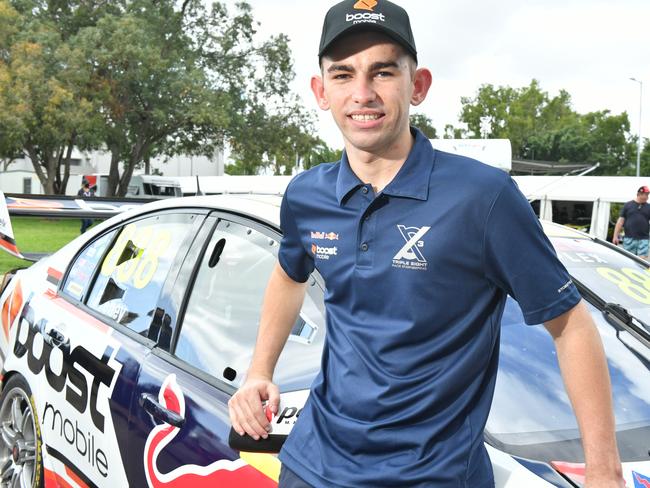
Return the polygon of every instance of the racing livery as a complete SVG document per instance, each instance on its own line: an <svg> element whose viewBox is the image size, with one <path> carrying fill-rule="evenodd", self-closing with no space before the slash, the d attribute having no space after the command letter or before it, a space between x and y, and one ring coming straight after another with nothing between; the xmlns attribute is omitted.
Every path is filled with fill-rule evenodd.
<svg viewBox="0 0 650 488"><path fill-rule="evenodd" d="M317 272L310 278L306 300L279 361L275 378L282 392L280 411L270 418L273 430L267 440L257 441L234 434L230 428L227 401L240 385L252 354L265 284L275 263L279 241L279 196L245 195L171 199L134 208L118 214L27 269L9 273L0 297L0 359L2 366L0 405L0 488L18 486L49 487L276 487L281 465L274 455L298 419L310 385L318 371L325 336L324 285ZM577 428L561 383L552 341L542 326L525 326L517 302L508 298L501 328L501 360L492 412L485 431L486 446L493 465L497 488L580 486L584 483L584 460ZM650 274L646 263L591 237L557 226L544 227L586 301L603 339L612 377L617 428L627 487L650 487L650 466L647 441L650 434ZM394 260L401 266L427 266L420 254L430 229L399 226L394 229L403 238ZM339 235L334 228L310 230L314 256L335 261ZM7 215L0 213L0 246L19 255Z"/></svg>

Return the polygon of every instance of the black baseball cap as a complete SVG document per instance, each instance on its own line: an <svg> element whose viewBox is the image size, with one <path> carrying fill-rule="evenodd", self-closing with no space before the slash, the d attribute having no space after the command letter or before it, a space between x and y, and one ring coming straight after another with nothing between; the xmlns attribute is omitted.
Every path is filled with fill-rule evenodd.
<svg viewBox="0 0 650 488"><path fill-rule="evenodd" d="M373 30L386 34L405 48L408 53L417 61L417 52L407 12L401 7L387 0L345 0L331 7L325 17L319 48L319 58L321 58L337 39L350 32Z"/></svg>
<svg viewBox="0 0 650 488"><path fill-rule="evenodd" d="M649 190L648 186L642 186L638 189L637 193L646 193L646 194L650 193L650 188Z"/></svg>

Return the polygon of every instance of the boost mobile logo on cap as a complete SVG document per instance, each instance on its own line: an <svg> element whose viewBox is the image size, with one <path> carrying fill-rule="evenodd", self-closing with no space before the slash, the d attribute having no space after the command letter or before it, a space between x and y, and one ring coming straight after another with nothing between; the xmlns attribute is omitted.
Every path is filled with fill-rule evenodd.
<svg viewBox="0 0 650 488"><path fill-rule="evenodd" d="M367 23L377 23L378 21L385 22L386 19L384 13L374 13L373 9L379 3L375 0L360 0L352 7L356 10L365 10L369 12L361 13L346 14L346 22L353 22L354 24Z"/></svg>
<svg viewBox="0 0 650 488"><path fill-rule="evenodd" d="M426 270L428 266L426 259L419 248L424 247L424 242L420 239L430 230L431 226L415 227L407 227L403 225L396 225L399 231L406 242L401 249L397 252L393 258L393 267L405 269L409 269Z"/></svg>
<svg viewBox="0 0 650 488"><path fill-rule="evenodd" d="M374 7L379 3L375 0L360 0L354 5L354 9L361 10L366 10L373 11Z"/></svg>

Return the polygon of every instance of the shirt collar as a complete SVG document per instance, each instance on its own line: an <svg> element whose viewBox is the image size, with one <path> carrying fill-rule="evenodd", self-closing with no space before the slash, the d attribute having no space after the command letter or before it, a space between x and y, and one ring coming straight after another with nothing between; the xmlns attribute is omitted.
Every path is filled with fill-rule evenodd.
<svg viewBox="0 0 650 488"><path fill-rule="evenodd" d="M411 132L415 139L413 146L406 160L392 181L383 189L382 193L394 196L405 197L421 200L427 200L429 189L430 177L434 164L434 150L430 142L418 129L411 127ZM340 206L352 191L364 184L351 169L346 152L343 150L336 186L336 195Z"/></svg>

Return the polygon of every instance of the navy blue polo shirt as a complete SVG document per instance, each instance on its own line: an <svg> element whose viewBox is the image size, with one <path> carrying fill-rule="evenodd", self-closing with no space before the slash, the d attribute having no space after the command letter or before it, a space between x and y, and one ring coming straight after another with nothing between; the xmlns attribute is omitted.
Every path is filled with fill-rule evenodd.
<svg viewBox="0 0 650 488"><path fill-rule="evenodd" d="M576 305L580 297L525 198L507 173L470 159L434 150L428 140L414 128L415 142L406 162L391 182L377 195L352 172L345 154L340 162L316 167L295 177L287 188L280 213L283 235L278 261L289 276L303 283L315 267L326 281L327 332L321 371L312 386L310 397L280 455L281 462L314 487L423 487L448 488L494 486L491 465L483 444L483 432L493 394L497 370L500 322L507 293L519 301L529 325L552 319Z"/></svg>

